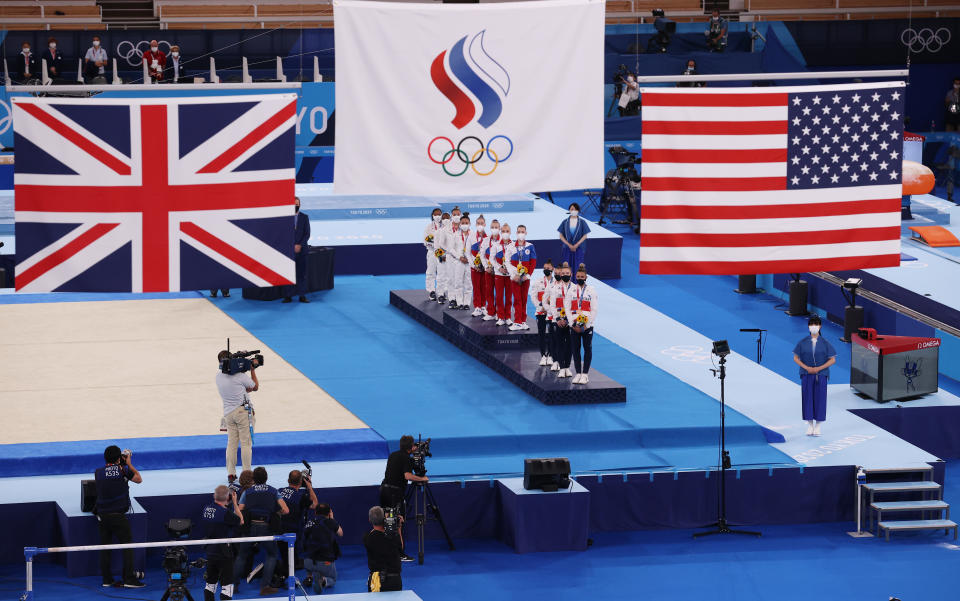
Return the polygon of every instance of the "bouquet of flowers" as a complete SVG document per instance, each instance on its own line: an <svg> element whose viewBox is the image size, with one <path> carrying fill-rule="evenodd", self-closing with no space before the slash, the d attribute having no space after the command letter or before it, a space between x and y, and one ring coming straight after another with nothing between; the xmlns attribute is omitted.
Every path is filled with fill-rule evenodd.
<svg viewBox="0 0 960 601"><path fill-rule="evenodd" d="M573 325L575 327L582 328L586 328L588 321L587 316L581 313L575 318Z"/></svg>
<svg viewBox="0 0 960 601"><path fill-rule="evenodd" d="M555 317L556 320L566 320L566 313L564 308L559 308Z"/></svg>
<svg viewBox="0 0 960 601"><path fill-rule="evenodd" d="M517 270L518 275L522 277L529 274L529 271L525 265L519 262Z"/></svg>
<svg viewBox="0 0 960 601"><path fill-rule="evenodd" d="M437 248L434 252L435 255L438 260L443 261L445 258L446 252L441 248Z"/></svg>
<svg viewBox="0 0 960 601"><path fill-rule="evenodd" d="M425 241L426 243L431 244L434 242L434 236L431 234L430 234L426 236Z"/></svg>
<svg viewBox="0 0 960 601"><path fill-rule="evenodd" d="M482 262L479 254L474 257L473 264L473 266L479 270L482 269Z"/></svg>

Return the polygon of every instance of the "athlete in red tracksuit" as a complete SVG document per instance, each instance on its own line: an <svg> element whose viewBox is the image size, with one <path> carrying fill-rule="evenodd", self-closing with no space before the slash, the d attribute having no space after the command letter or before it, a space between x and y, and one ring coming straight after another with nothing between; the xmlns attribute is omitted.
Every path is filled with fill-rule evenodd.
<svg viewBox="0 0 960 601"><path fill-rule="evenodd" d="M507 267L510 274L510 288L512 293L513 319L514 323L510 326L511 330L530 329L526 321L527 317L526 313L531 276L536 268L537 261L536 252L532 243L526 242L526 227L520 224L517 228L517 241L508 247L507 254Z"/></svg>
<svg viewBox="0 0 960 601"><path fill-rule="evenodd" d="M473 309L472 316L479 317L484 315L485 295L485 277L486 269L482 256L484 243L488 236L485 231L485 218L480 214L476 220L476 224L467 241L468 247L468 256L470 273L472 285L472 295Z"/></svg>
<svg viewBox="0 0 960 601"><path fill-rule="evenodd" d="M499 239L499 232L500 226L498 220L494 219L491 223L490 235L485 238L481 247L481 258L484 268L483 280L484 288L484 299L486 303L483 320L488 321L497 319L496 307L495 284L495 275L494 268L491 257L491 244L496 243Z"/></svg>
<svg viewBox="0 0 960 601"><path fill-rule="evenodd" d="M510 319L510 307L513 296L509 296L511 282L507 265L508 257L507 250L511 244L510 237L510 226L506 222L501 225L499 239L490 242L490 262L494 269L494 293L497 319L496 325L500 326L513 323Z"/></svg>

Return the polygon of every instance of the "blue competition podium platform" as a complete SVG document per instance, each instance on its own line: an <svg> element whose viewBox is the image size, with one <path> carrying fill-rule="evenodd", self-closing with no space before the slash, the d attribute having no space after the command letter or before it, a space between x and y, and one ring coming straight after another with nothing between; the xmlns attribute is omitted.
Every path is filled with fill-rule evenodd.
<svg viewBox="0 0 960 601"><path fill-rule="evenodd" d="M626 387L595 370L591 370L589 383L585 385L573 385L570 378L558 379L553 371L538 365L540 359L535 322L532 318L528 319L531 330L512 332L503 327L490 326L493 322L484 322L464 311L446 309L428 298L424 290L392 290L390 294L390 303L422 324L439 334L543 403L549 405L612 403L626 402Z"/></svg>

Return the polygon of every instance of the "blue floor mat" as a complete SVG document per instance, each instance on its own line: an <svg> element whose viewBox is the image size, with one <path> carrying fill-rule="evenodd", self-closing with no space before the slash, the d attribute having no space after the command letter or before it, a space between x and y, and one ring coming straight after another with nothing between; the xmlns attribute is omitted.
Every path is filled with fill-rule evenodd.
<svg viewBox="0 0 960 601"><path fill-rule="evenodd" d="M693 468L716 465L719 407L712 398L599 336L594 340L594 366L628 387L628 402L622 405L574 406L545 406L387 303L389 289L417 288L423 278L419 276L339 276L335 289L313 295L313 304L280 307L277 303L257 303L235 298L212 301L394 445L403 433L434 437L432 474L511 473L522 471L522 456L571 455L576 471L674 466ZM742 447L737 459L745 464L793 463L791 459L768 445L761 426L731 410L727 415L728 441Z"/></svg>

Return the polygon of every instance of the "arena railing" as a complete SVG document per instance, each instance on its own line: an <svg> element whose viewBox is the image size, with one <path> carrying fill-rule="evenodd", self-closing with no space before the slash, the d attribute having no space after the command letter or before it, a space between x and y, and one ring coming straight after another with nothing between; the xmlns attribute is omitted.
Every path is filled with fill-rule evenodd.
<svg viewBox="0 0 960 601"><path fill-rule="evenodd" d="M295 601L295 591L296 583L294 573L295 564L294 557L294 544L296 540L296 533L287 533L279 535L238 538L204 539L194 540L176 540L136 543L58 547L25 547L24 552L26 567L26 585L24 593L20 597L20 601L34 601L33 562L36 555L55 553L132 549L178 547L195 546L225 543L244 543L282 541L287 544L287 562L289 571L286 580L288 601Z"/></svg>

